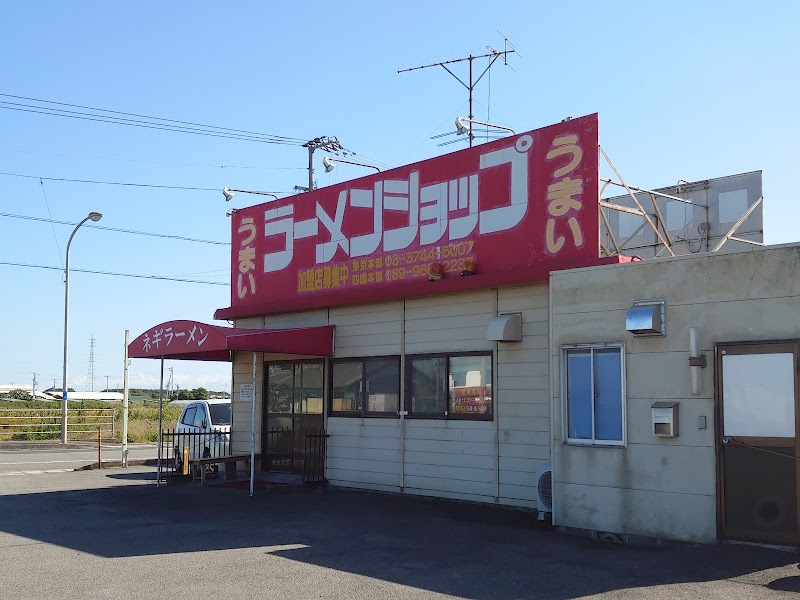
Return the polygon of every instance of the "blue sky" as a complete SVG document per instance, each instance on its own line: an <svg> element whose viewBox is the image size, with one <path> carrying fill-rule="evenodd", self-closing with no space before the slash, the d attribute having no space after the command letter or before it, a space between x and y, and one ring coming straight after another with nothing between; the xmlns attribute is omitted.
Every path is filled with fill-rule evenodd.
<svg viewBox="0 0 800 600"><path fill-rule="evenodd" d="M646 188L757 170L764 171L765 239L770 244L796 241L796 140L800 138L797 23L800 9L794 2L657 3L405 2L390 10L382 3L341 1L333 3L211 2L43 2L5 3L1 9L2 93L306 139L322 135L335 136L361 160L393 167L455 150L461 145L440 147L429 137L452 130L455 116L467 114L467 91L441 68L397 75L395 69L503 48L503 32L519 51L507 68L497 63L475 91L475 117L524 131L595 111L600 113L601 143L629 182ZM0 172L47 177L207 188L214 191L76 184L1 175L0 213L77 223L92 210L104 213L101 226L226 242L229 238L228 208L259 203L260 197L239 195L227 206L220 190L226 187L287 193L306 182L306 149L120 126L0 109ZM229 254L227 246L120 233L84 226L77 234L71 249L70 386L82 391L87 385L90 339L95 338L95 390L122 385L124 329L134 337L158 322L181 318L211 322L214 309L230 305L227 286L158 281L77 272L77 268L227 283ZM0 383L30 383L34 372L45 387L61 381L64 292L62 271L0 265ZM0 216L0 261L61 267L70 226ZM230 388L228 364L171 362L180 387ZM327 175L317 153L317 180L319 187L364 175L364 168L342 164ZM158 362L137 360L132 365L131 386L158 387Z"/></svg>

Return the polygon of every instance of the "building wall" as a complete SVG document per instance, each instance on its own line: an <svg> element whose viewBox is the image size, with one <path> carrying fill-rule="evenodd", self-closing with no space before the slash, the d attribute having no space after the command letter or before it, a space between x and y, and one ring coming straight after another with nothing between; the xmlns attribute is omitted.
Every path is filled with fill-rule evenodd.
<svg viewBox="0 0 800 600"><path fill-rule="evenodd" d="M559 272L551 274L551 336L554 494L554 522L560 526L691 541L716 540L716 482L713 359L714 344L723 342L762 341L800 337L800 248L793 245L753 251L697 256ZM562 419L561 348L568 344L625 342L627 447L587 447L565 444ZM666 298L666 337L635 338L625 330L625 315L634 300ZM659 400L679 401L679 437L673 439L655 438L651 433L651 404ZM701 394L691 394L688 343L690 326L698 329L700 349L708 358L708 367L701 370ZM706 416L707 429L699 429L699 416Z"/></svg>
<svg viewBox="0 0 800 600"><path fill-rule="evenodd" d="M333 485L532 507L536 505L536 467L549 462L550 440L548 410L548 285L541 284L376 304L271 316L261 319L237 321L236 326L299 327L330 324L335 326L335 358L401 355L401 374L407 355L448 352L492 351L495 413L493 421L435 420L431 419L327 417L328 449L326 476ZM250 406L238 403L238 384L252 381L252 354L236 355L234 363L234 452L249 451ZM523 320L523 341L499 343L487 341L487 328L494 315L521 312ZM260 440L263 359L258 361L256 439ZM288 358L267 355L264 360Z"/></svg>

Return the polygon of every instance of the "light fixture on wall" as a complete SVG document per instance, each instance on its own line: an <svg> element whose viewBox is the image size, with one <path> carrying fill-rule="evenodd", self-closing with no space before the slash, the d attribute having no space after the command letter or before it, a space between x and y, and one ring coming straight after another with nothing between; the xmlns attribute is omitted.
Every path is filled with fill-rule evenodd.
<svg viewBox="0 0 800 600"><path fill-rule="evenodd" d="M428 280L433 281L442 280L444 272L442 263L430 263L428 271Z"/></svg>
<svg viewBox="0 0 800 600"><path fill-rule="evenodd" d="M689 330L689 360L691 383L692 395L700 395L701 391L701 369L706 368L707 364L706 356L700 352L698 341L698 329L692 326Z"/></svg>
<svg viewBox="0 0 800 600"><path fill-rule="evenodd" d="M472 257L464 259L463 268L460 273L461 276L469 276L477 274L476 267L475 259L471 258Z"/></svg>

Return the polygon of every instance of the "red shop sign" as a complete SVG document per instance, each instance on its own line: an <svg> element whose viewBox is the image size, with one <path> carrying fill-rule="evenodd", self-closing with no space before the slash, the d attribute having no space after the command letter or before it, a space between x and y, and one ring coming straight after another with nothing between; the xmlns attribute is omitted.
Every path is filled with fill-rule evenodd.
<svg viewBox="0 0 800 600"><path fill-rule="evenodd" d="M370 302L508 284L547 280L550 270L598 263L598 117L594 114L299 195L238 210L232 217L231 308L217 310L216 319L346 304Z"/></svg>

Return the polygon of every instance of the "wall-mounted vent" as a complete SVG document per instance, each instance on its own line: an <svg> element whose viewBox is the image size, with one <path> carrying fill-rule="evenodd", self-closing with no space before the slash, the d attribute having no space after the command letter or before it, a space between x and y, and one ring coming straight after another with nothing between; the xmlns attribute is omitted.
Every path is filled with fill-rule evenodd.
<svg viewBox="0 0 800 600"><path fill-rule="evenodd" d="M666 336L666 314L665 310L666 302L663 300L656 301L640 301L634 302L633 306L627 311L626 318L626 330L632 333L636 336Z"/></svg>
<svg viewBox="0 0 800 600"><path fill-rule="evenodd" d="M490 321L487 332L487 340L491 341L508 342L517 342L522 340L522 322L520 313L511 313L497 316Z"/></svg>

